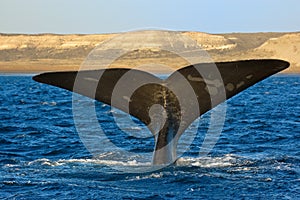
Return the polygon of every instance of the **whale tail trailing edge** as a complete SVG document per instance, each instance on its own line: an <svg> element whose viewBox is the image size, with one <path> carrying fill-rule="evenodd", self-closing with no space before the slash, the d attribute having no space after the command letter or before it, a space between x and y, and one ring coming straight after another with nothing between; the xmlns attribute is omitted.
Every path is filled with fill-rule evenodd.
<svg viewBox="0 0 300 200"><path fill-rule="evenodd" d="M32 77L35 81L59 87L97 100L110 105L130 114L146 124L155 137L155 148L153 158L153 164L170 164L176 161L177 157L176 152L176 148L177 142L184 131L194 120L220 103L260 81L274 74L287 68L290 64L286 61L271 59L263 60L252 60L225 62L209 63L201 63L185 67L176 71L166 79L162 80L155 76L149 73L137 70L120 68L84 71L52 72L42 74ZM126 84L118 84L125 80ZM212 74L213 68L217 70Z"/></svg>

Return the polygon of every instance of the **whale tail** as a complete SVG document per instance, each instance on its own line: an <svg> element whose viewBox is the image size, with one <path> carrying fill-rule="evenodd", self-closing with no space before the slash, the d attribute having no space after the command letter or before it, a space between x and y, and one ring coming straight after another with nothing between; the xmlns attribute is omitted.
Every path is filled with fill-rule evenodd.
<svg viewBox="0 0 300 200"><path fill-rule="evenodd" d="M130 114L146 124L155 137L155 146L153 158L153 164L158 165L167 165L175 162L177 158L176 151L177 142L184 131L194 120L220 103L260 81L274 74L287 68L290 64L284 60L267 59L263 60L252 60L196 64L179 69L172 74L167 79L162 80L152 74L142 71L131 69L118 68L97 70L83 71L49 72L32 77L35 81L59 87L91 98L110 105ZM123 81L123 85L119 83Z"/></svg>

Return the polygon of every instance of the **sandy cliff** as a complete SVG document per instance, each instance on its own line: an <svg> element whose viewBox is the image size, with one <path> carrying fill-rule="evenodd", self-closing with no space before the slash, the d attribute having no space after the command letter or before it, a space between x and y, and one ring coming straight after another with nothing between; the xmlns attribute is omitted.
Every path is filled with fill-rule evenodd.
<svg viewBox="0 0 300 200"><path fill-rule="evenodd" d="M37 72L44 71L73 70L78 69L88 54L100 43L115 36L116 34L82 35L66 35L44 34L34 35L12 34L0 34L0 72ZM291 73L300 73L300 33L243 33L221 34L212 34L197 32L181 32L182 35L188 36L197 42L197 44L207 51L213 60L218 61L224 61L244 59L273 58L288 60L292 66L284 72ZM185 64L179 60L170 59L169 55L164 52L159 52L155 50L142 50L125 56L116 63L114 67L131 67L142 64L141 59L145 62L157 59L163 60L165 64L167 64L175 68L181 67Z"/></svg>

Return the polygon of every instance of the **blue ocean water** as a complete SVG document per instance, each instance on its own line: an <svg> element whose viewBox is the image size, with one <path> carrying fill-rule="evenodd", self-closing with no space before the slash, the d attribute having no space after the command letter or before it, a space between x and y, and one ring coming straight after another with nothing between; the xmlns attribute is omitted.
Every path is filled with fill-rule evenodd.
<svg viewBox="0 0 300 200"><path fill-rule="evenodd" d="M170 166L160 170L143 173L126 173L119 169L133 168L141 164L137 161L123 162L114 162L114 151L96 158L86 149L79 136L75 127L72 110L72 93L50 86L40 84L32 81L31 76L3 76L0 80L0 199L7 199L186 199L259 199L263 198L276 199L299 199L300 191L300 76L285 75L273 76L257 84L228 101L226 119L220 138L210 154L204 157L199 157L199 150L208 126L209 113L201 117L199 128L191 128L197 135L190 148L179 161L177 166ZM154 139L136 139L125 134L110 122L111 118L107 106L96 102L96 109L99 120L109 133L108 137L115 142L116 146L124 147L133 152L144 151L148 152L153 150ZM133 127L129 126L128 130L134 132L144 132L148 134L146 128L142 126Z"/></svg>

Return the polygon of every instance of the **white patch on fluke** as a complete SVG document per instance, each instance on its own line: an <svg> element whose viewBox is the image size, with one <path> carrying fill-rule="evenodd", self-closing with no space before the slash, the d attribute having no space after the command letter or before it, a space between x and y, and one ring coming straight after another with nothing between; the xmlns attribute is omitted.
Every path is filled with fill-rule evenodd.
<svg viewBox="0 0 300 200"><path fill-rule="evenodd" d="M202 78L198 77L194 77L189 74L187 78L191 81L201 82L205 82L204 81Z"/></svg>
<svg viewBox="0 0 300 200"><path fill-rule="evenodd" d="M205 90L212 96L214 96L218 94L218 89L217 88L212 86L207 86L209 87L205 87Z"/></svg>
<svg viewBox="0 0 300 200"><path fill-rule="evenodd" d="M131 102L131 101L130 97L126 96L123 96L123 100L124 99L129 102Z"/></svg>
<svg viewBox="0 0 300 200"><path fill-rule="evenodd" d="M250 74L246 76L246 79L251 79L253 76L253 74Z"/></svg>
<svg viewBox="0 0 300 200"><path fill-rule="evenodd" d="M187 77L189 79L187 80L199 82L204 82L208 85L212 85L214 87L218 87L218 88L222 86L223 86L222 80L221 82L219 79L207 80L209 79L204 79L200 77L193 77L193 76L189 74Z"/></svg>
<svg viewBox="0 0 300 200"><path fill-rule="evenodd" d="M245 83L246 82L242 81L238 83L236 87L237 88L239 88L245 84Z"/></svg>
<svg viewBox="0 0 300 200"><path fill-rule="evenodd" d="M235 88L234 84L230 83L229 82L226 86L226 90L231 91L233 91Z"/></svg>
<svg viewBox="0 0 300 200"><path fill-rule="evenodd" d="M89 81L98 82L100 80L93 78L89 77L85 77L84 79Z"/></svg>

